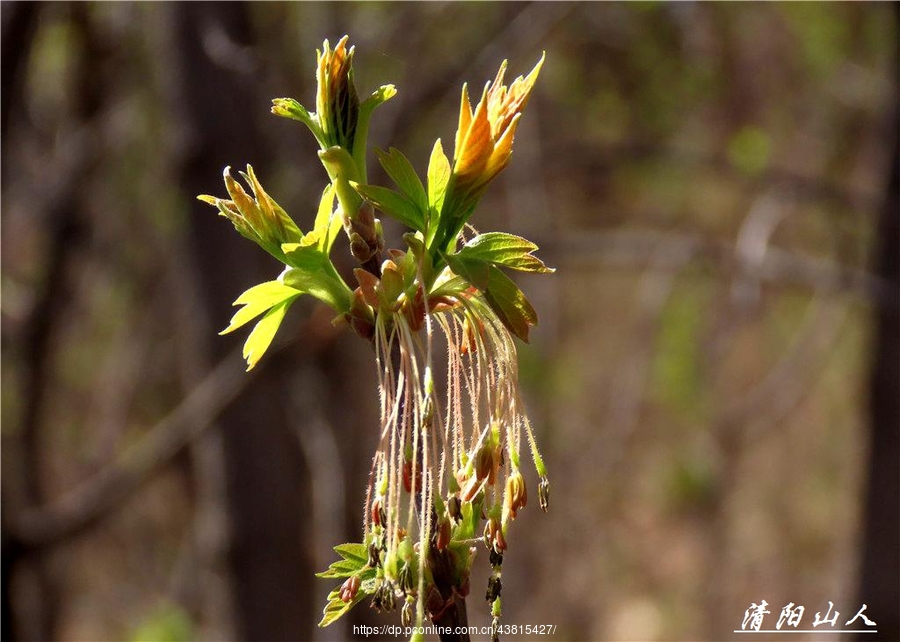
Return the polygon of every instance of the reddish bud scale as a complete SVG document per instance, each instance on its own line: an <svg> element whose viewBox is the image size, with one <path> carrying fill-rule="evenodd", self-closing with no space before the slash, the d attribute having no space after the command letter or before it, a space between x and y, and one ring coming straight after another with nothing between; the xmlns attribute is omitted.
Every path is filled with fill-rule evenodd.
<svg viewBox="0 0 900 642"><path fill-rule="evenodd" d="M354 274L358 283L364 300L367 304L373 307L377 307L378 303L378 299L377 292L380 286L380 280L373 274L361 268L354 268Z"/></svg>
<svg viewBox="0 0 900 642"><path fill-rule="evenodd" d="M425 311L424 293L422 288L419 286L413 299L405 304L403 308L403 312L406 318L410 328L414 332L418 332L424 327Z"/></svg>
<svg viewBox="0 0 900 642"><path fill-rule="evenodd" d="M442 551L449 545L451 536L451 528L449 520L446 518L442 518L439 524L437 533L435 546L438 551Z"/></svg>
<svg viewBox="0 0 900 642"><path fill-rule="evenodd" d="M476 324L474 328L469 317L465 317L463 325L462 341L460 347L460 353L463 354L473 353L477 351L478 342L476 339L476 330L478 338L482 338L485 331L483 321L476 319L475 322Z"/></svg>

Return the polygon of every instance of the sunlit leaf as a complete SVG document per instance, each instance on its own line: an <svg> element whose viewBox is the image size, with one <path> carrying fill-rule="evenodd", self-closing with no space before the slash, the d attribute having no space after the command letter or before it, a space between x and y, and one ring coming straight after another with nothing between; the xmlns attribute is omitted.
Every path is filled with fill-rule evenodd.
<svg viewBox="0 0 900 642"><path fill-rule="evenodd" d="M313 239L318 250L327 255L330 251L339 233L343 223L340 211L335 209L335 193L334 186L329 183L325 188L321 197L314 224L313 230L304 237L304 244L308 244L307 239Z"/></svg>
<svg viewBox="0 0 900 642"><path fill-rule="evenodd" d="M428 201L433 215L439 215L442 209L448 183L451 173L451 166L449 160L443 151L440 138L435 143L431 155L427 172L428 194Z"/></svg>
<svg viewBox="0 0 900 642"><path fill-rule="evenodd" d="M462 252L452 255L446 255L445 259L452 270L482 292L487 302L509 330L524 341L528 342L529 326L537 324L537 316L532 306L518 286L497 267L493 264L477 257L466 256Z"/></svg>
<svg viewBox="0 0 900 642"><path fill-rule="evenodd" d="M328 596L328 601L324 610L322 619L318 624L319 627L325 627L334 622L347 613L350 609L370 594L365 592L361 587L354 598L350 601L345 603L340 597L340 586L330 592Z"/></svg>
<svg viewBox="0 0 900 642"><path fill-rule="evenodd" d="M321 578L344 578L359 574L361 582L360 587L354 599L346 603L340 599L340 587L331 591L328 596L328 601L324 610L322 619L319 623L320 627L328 626L348 612L353 606L366 597L374 593L376 585L376 569L368 566L368 552L366 546L360 543L346 543L333 548L342 557L339 561L332 563L326 571L315 574Z"/></svg>
<svg viewBox="0 0 900 642"><path fill-rule="evenodd" d="M228 327L218 333L223 335L231 332L247 323L275 305L284 301L289 298L298 296L301 292L278 281L269 281L257 285L247 290L235 301L233 305L240 305L244 306L234 315Z"/></svg>
<svg viewBox="0 0 900 642"><path fill-rule="evenodd" d="M498 232L488 232L477 236L466 243L456 255L468 258L475 258L508 268L530 272L554 272L555 270L546 266L541 260L531 254L538 249L537 245L519 236Z"/></svg>
<svg viewBox="0 0 900 642"><path fill-rule="evenodd" d="M329 305L337 312L346 312L350 307L352 292L336 271L333 265L328 258L320 254L320 262L289 267L278 277L284 284L302 292L306 292Z"/></svg>
<svg viewBox="0 0 900 642"><path fill-rule="evenodd" d="M360 543L349 543L333 547L334 549L341 557L341 559L331 564L327 570L316 574L317 577L324 578L335 578L348 577L362 570L368 562L368 553L366 547Z"/></svg>
<svg viewBox="0 0 900 642"><path fill-rule="evenodd" d="M243 348L243 356L248 364L248 371L256 365L270 345L290 305L301 293L297 293L294 297L287 299L281 303L274 306L265 314L248 337Z"/></svg>
<svg viewBox="0 0 900 642"><path fill-rule="evenodd" d="M489 281L487 289L483 290L485 298L507 328L514 334L527 343L530 325L537 325L537 314L523 293L514 282L495 266L489 266Z"/></svg>
<svg viewBox="0 0 900 642"><path fill-rule="evenodd" d="M445 255L445 259L450 268L458 275L480 290L484 291L489 286L490 268L490 263L477 258L462 256L458 254Z"/></svg>

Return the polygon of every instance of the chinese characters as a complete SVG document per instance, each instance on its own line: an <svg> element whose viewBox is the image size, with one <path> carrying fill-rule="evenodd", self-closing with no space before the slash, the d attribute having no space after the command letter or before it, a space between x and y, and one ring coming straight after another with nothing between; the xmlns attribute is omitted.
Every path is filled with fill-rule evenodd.
<svg viewBox="0 0 900 642"><path fill-rule="evenodd" d="M761 600L758 605L755 601L746 609L740 630L735 630L736 633L745 632L773 633L784 630L793 630L798 631L806 608L801 605L796 605L792 602L786 603L781 609L774 629L763 629L763 622L766 615L772 613L768 609L769 603L765 600ZM844 627L849 627L856 622L856 627L851 629L845 628L833 629L839 620L840 612L834 609L833 601L828 601L828 607L823 616L821 610L815 613L812 623L812 629L805 632L818 632L834 630L834 632L855 631L864 631L877 632L870 628L859 628L861 624L867 627L874 627L878 624L864 614L867 608L867 604L863 604L855 615L844 623Z"/></svg>

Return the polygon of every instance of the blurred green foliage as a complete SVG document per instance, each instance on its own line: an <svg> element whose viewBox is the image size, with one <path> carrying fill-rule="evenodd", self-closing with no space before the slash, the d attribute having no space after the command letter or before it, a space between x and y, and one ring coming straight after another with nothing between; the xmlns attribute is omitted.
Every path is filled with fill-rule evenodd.
<svg viewBox="0 0 900 642"><path fill-rule="evenodd" d="M189 642L197 639L197 634L189 615L181 608L174 604L166 603L160 605L141 622L135 628L133 633L130 637L130 642Z"/></svg>

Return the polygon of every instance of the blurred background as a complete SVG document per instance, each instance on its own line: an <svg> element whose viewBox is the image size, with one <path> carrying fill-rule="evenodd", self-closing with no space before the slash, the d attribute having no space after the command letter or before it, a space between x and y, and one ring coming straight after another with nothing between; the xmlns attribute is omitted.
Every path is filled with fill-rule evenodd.
<svg viewBox="0 0 900 642"><path fill-rule="evenodd" d="M271 194L308 229L326 177L303 126L269 115L270 98L288 96L314 107L314 49L350 33L360 95L391 81L400 93L374 115L370 144L401 149L423 171L436 136L452 147L461 82L480 87L508 57L512 74L525 73L545 50L548 58L520 128L512 164L489 191L472 222L483 231L503 229L534 239L557 274L520 277L541 321L519 353L525 395L552 478L550 514L529 506L515 523L504 568L504 623L557 625L549 640L732 640L750 604L767 600L769 630L787 603L804 606L803 629L832 602L841 627L864 604L884 639L898 640L898 403L897 4L885 3L2 3L2 628L6 640L353 640L352 623L400 623L362 606L327 630L315 628L332 582L313 577L333 559L332 545L359 539L365 483L377 438L375 367L368 344L330 324L330 312L309 300L295 306L260 367L245 375L238 350L247 333L219 337L242 290L279 273L279 267L194 195L223 195L222 168L252 163ZM486 575L473 578L469 624L490 624L482 592Z"/></svg>

